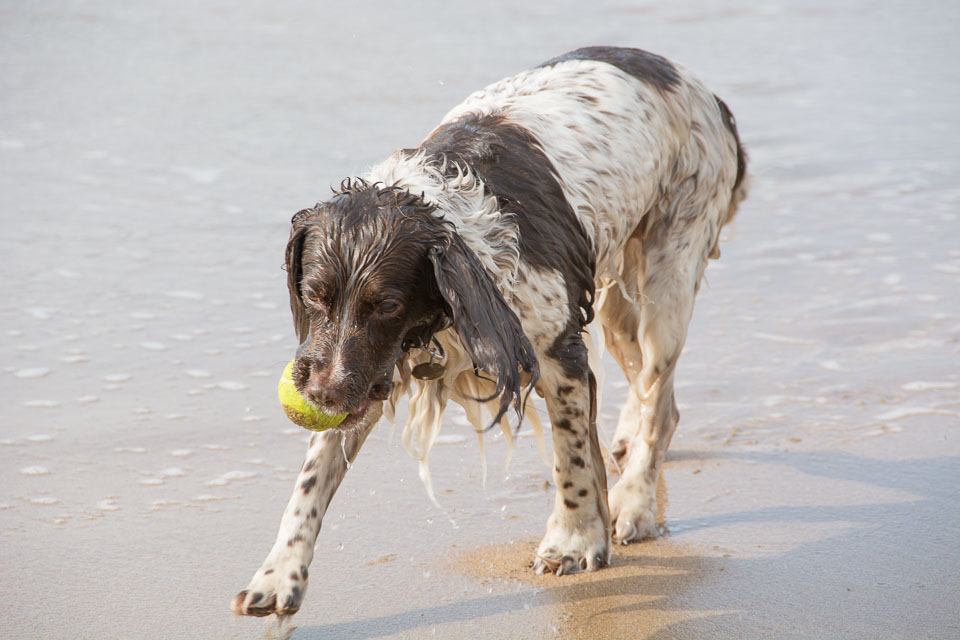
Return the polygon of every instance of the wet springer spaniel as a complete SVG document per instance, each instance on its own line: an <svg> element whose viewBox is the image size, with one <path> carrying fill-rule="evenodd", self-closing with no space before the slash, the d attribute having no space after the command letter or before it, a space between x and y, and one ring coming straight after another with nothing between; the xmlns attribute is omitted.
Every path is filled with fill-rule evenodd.
<svg viewBox="0 0 960 640"><path fill-rule="evenodd" d="M454 108L417 148L399 150L363 177L346 180L331 199L294 215L286 256L290 300L298 341L293 381L306 398L329 412L351 414L339 427L313 435L274 546L246 589L232 599L234 613L246 615L292 614L300 608L308 583L308 569L326 508L374 424L406 394L410 411L402 441L418 460L430 491L426 462L448 400L462 405L476 429L497 425L510 430L505 418L511 405L522 415L531 389L544 397L552 428L556 501L532 566L538 574L598 570L610 561L612 539L624 544L656 535L656 488L660 466L678 421L672 380L707 259L719 257L718 235L746 194L746 161L729 108L686 69L648 51L592 46L574 51L478 91ZM627 377L631 388L613 439L611 464L621 477L609 492L596 426L597 390L583 333L596 317L595 329ZM541 426L534 409L525 413L535 428Z"/></svg>

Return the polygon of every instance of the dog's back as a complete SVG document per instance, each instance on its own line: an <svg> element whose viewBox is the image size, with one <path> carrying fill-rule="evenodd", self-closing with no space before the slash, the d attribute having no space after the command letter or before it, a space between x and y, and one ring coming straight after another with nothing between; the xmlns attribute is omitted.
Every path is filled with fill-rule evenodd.
<svg viewBox="0 0 960 640"><path fill-rule="evenodd" d="M518 216L520 246L537 247L543 234L553 237L553 246L543 247L568 253L582 251L580 246L562 246L557 239L584 234L596 256L596 277L617 276L616 262L628 239L673 218L702 227L692 233L706 237L707 254L715 254L719 229L734 216L737 204L745 197L745 158L731 112L689 70L660 56L635 49L590 46L553 59L538 67L487 86L454 107L419 147L430 163L442 158L475 170L490 191L501 199L501 210ZM369 175L372 180L415 182L415 171L405 177L394 172L389 161ZM711 199L727 197L729 206L718 207ZM569 209L575 220L563 214Z"/></svg>

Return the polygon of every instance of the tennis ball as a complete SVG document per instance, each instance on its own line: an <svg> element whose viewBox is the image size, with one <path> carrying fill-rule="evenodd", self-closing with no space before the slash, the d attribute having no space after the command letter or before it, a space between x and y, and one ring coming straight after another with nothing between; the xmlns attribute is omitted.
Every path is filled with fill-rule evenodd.
<svg viewBox="0 0 960 640"><path fill-rule="evenodd" d="M292 379L292 373L295 361L291 360L286 366L278 385L278 396L288 418L297 425L312 431L323 431L336 426L348 417L349 413L337 414L329 414L305 399L298 391Z"/></svg>

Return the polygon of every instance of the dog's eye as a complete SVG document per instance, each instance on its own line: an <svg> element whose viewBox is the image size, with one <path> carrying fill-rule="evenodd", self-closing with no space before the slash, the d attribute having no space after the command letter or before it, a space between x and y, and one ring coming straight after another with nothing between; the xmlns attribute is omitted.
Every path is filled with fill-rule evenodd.
<svg viewBox="0 0 960 640"><path fill-rule="evenodd" d="M305 290L304 293L304 297L311 303L316 304L320 304L320 299L317 293L311 290Z"/></svg>
<svg viewBox="0 0 960 640"><path fill-rule="evenodd" d="M397 314L401 310L401 305L397 301L393 300L386 300L381 302L377 310L383 315L388 315L388 316Z"/></svg>

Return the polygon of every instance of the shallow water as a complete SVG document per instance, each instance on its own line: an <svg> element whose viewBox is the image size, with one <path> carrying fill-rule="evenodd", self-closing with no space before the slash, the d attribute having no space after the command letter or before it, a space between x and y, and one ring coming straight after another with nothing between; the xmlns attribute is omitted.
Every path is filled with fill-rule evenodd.
<svg viewBox="0 0 960 640"><path fill-rule="evenodd" d="M306 602L285 632L297 639L328 637L709 637L952 638L960 636L960 442L960 238L958 9L954 4L700 2L676 6L607 2L542 6L421 4L401 9L365 3L355 9L234 2L191 7L152 3L23 3L0 8L0 256L0 564L3 637L258 638L283 633L263 621L233 618L227 606L267 553L305 448L306 433L284 420L273 387L294 346L281 262L290 215L396 148L415 144L453 104L478 87L580 45L602 43L642 46L692 66L732 108L752 159L753 189L702 289L677 378L681 420L662 478L663 539L615 551L614 567L588 576L536 579L527 568L550 507L549 473L531 437L521 437L508 470L503 439L487 442L489 477L484 490L474 434L453 413L430 460L441 510L432 505L389 423L375 430L327 513ZM626 389L609 360L604 370L603 428L609 437Z"/></svg>

